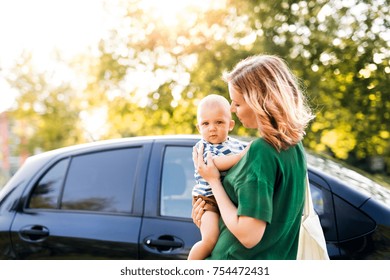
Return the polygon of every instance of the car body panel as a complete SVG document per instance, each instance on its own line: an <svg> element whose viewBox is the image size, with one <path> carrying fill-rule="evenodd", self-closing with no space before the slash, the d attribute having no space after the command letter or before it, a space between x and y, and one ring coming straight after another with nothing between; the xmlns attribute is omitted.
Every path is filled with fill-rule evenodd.
<svg viewBox="0 0 390 280"><path fill-rule="evenodd" d="M11 238L14 249L17 253L18 259L94 259L99 257L119 259L138 259L138 233L141 223L141 218L123 215L116 215L74 212L54 211L44 211L46 212L25 213L16 215L11 229Z"/></svg>

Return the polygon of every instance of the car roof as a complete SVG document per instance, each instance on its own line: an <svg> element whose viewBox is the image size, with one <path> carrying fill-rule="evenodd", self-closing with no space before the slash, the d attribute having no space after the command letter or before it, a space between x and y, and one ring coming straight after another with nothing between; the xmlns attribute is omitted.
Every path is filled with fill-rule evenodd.
<svg viewBox="0 0 390 280"><path fill-rule="evenodd" d="M315 153L311 151L306 151L308 165L312 170L321 175L339 183L344 186L360 193L368 198L374 198L374 199L382 202L387 205L390 205L390 190L386 183L375 180L375 178L361 170L348 165L345 163L326 156ZM337 194L341 194L338 192L345 192L345 188L340 188L338 189L332 188L332 191ZM339 184L333 184L333 186L337 186Z"/></svg>
<svg viewBox="0 0 390 280"><path fill-rule="evenodd" d="M170 135L148 136L140 136L120 138L96 141L64 147L34 155L28 158L28 160L34 160L49 157L53 157L60 154L76 152L75 153L85 152L108 148L120 148L125 146L129 144L134 144L138 143L143 144L148 142L150 143L155 141L166 140L164 141L173 140L183 140L187 139L196 141L196 140L200 139L200 136L187 134L181 135Z"/></svg>

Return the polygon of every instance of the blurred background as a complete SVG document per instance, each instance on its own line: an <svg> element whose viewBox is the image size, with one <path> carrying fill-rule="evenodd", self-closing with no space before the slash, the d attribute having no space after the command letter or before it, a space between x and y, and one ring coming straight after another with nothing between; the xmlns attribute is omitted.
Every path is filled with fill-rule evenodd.
<svg viewBox="0 0 390 280"><path fill-rule="evenodd" d="M214 92L228 97L227 87L221 78L223 72L229 70L240 60L250 55L262 53L275 54L283 57L299 78L317 116L308 129L304 144L306 148L326 154L360 168L388 182L390 171L390 25L389 0L308 0L304 1L284 0L269 1L223 0L122 0L0 0L0 188L28 156L49 150L74 144L113 138L144 135L183 134L198 133L195 126L197 102L204 96ZM237 123L234 131L235 135L254 136L257 131L247 130Z"/></svg>

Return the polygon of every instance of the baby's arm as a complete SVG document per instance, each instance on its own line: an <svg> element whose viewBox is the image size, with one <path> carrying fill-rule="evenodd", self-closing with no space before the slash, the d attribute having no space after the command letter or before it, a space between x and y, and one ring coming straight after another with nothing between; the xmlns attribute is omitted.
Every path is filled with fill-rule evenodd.
<svg viewBox="0 0 390 280"><path fill-rule="evenodd" d="M229 169L235 165L245 154L249 148L250 144L248 144L246 148L239 153L225 156L219 156L213 157L213 160L215 165L218 169L220 171L225 171Z"/></svg>

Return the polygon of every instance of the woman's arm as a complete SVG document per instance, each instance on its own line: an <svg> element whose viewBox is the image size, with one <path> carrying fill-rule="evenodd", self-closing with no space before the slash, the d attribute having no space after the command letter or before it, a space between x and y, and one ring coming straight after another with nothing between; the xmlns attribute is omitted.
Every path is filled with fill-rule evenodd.
<svg viewBox="0 0 390 280"><path fill-rule="evenodd" d="M222 218L227 227L240 242L244 246L247 248L252 248L260 242L263 236L266 226L266 222L261 220L246 216L239 216L237 213L237 208L231 201L227 195L220 181L219 172L213 162L212 156L209 153L207 159L208 165L205 164L202 157L203 151L202 146L199 151L194 150L194 163L199 173L211 186L215 197L217 201ZM203 212L202 208L198 205L199 212L193 213L193 217L197 217L197 221Z"/></svg>
<svg viewBox="0 0 390 280"><path fill-rule="evenodd" d="M261 220L246 216L240 216L237 214L238 210L237 208L231 201L227 195L220 181L221 180L213 180L208 182L212 188L215 197L220 210L221 216L225 224L235 237L239 240L241 244L247 248L251 248L258 244L261 240L263 236L266 226L266 222Z"/></svg>

